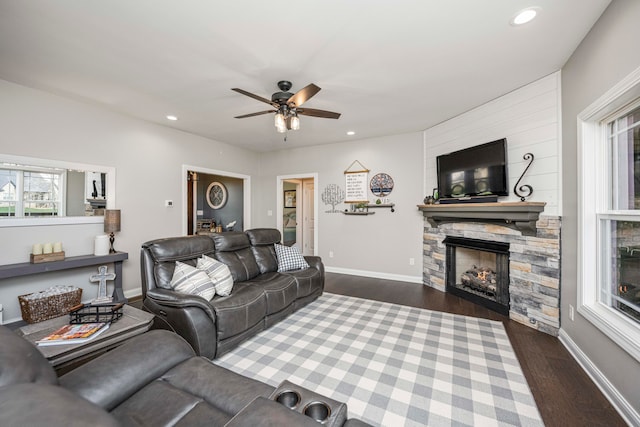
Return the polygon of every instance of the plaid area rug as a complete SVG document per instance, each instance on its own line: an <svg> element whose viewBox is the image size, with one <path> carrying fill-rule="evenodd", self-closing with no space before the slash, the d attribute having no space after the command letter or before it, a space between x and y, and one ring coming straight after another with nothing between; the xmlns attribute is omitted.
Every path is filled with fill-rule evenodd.
<svg viewBox="0 0 640 427"><path fill-rule="evenodd" d="M348 416L358 418L373 425L394 426L543 426L538 410L501 322L438 312L340 295L325 293L319 299L247 341L213 363L274 386L285 379L348 405Z"/></svg>

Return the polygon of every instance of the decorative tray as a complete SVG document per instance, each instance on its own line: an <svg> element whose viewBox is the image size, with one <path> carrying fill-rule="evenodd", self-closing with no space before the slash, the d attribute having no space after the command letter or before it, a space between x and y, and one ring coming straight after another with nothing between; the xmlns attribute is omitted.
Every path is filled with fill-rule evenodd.
<svg viewBox="0 0 640 427"><path fill-rule="evenodd" d="M102 304L98 305L82 304L73 307L69 313L70 319L70 324L95 323L99 322L112 323L120 319L123 315L123 309L124 303L120 303L118 304Z"/></svg>

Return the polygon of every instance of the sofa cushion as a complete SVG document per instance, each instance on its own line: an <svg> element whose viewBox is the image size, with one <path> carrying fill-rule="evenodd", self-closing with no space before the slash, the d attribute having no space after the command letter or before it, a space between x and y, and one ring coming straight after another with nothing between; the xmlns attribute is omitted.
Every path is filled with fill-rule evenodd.
<svg viewBox="0 0 640 427"><path fill-rule="evenodd" d="M270 228L260 228L256 229L248 230L245 232L249 239L251 246L270 246L281 241L281 234L279 230Z"/></svg>
<svg viewBox="0 0 640 427"><path fill-rule="evenodd" d="M215 296L216 290L214 284L206 272L197 268L178 261L176 261L173 277L170 284L173 290L180 293L196 295L203 297L207 300L211 300Z"/></svg>
<svg viewBox="0 0 640 427"><path fill-rule="evenodd" d="M203 271L208 275L215 287L215 293L221 296L230 296L233 286L233 278L227 265L205 255L197 260L197 268Z"/></svg>
<svg viewBox="0 0 640 427"><path fill-rule="evenodd" d="M279 312L289 306L295 301L297 294L297 287L296 280L291 276L282 274L275 272L260 275L251 281L246 283L259 287L264 293L266 298L266 314L269 315Z"/></svg>
<svg viewBox="0 0 640 427"><path fill-rule="evenodd" d="M153 276L156 287L167 289L171 289L170 284L175 266L175 261L180 261L195 266L197 258L204 254L211 255L214 251L214 241L208 236L197 236L188 236L165 238L153 240L145 243L142 247L145 254L149 256L153 263Z"/></svg>
<svg viewBox="0 0 640 427"><path fill-rule="evenodd" d="M297 299L303 298L313 294L321 294L324 286L323 273L315 268L309 268L307 269L299 270L282 273L284 275L292 276L296 281L297 285Z"/></svg>
<svg viewBox="0 0 640 427"><path fill-rule="evenodd" d="M263 322L266 315L266 298L264 293L260 288L242 283L235 283L233 293L227 297L216 296L211 302L217 317L217 330L218 340L227 339L243 332L261 322Z"/></svg>
<svg viewBox="0 0 640 427"><path fill-rule="evenodd" d="M38 351L36 347L5 326L0 326L0 386L21 383L33 383L58 384L57 377L52 367L42 354Z"/></svg>
<svg viewBox="0 0 640 427"><path fill-rule="evenodd" d="M284 272L294 270L310 268L308 264L296 246L289 247L275 243L274 247L278 262L278 272Z"/></svg>
<svg viewBox="0 0 640 427"><path fill-rule="evenodd" d="M262 228L258 229L247 230L246 233L249 238L256 261L262 274L272 272L276 272L278 269L278 264L276 255L273 244L281 242L281 235L279 230L275 229Z"/></svg>
<svg viewBox="0 0 640 427"><path fill-rule="evenodd" d="M249 280L261 273L253 253L248 236L243 232L227 232L212 235L216 248L214 258L228 266L231 272L234 282L241 282Z"/></svg>

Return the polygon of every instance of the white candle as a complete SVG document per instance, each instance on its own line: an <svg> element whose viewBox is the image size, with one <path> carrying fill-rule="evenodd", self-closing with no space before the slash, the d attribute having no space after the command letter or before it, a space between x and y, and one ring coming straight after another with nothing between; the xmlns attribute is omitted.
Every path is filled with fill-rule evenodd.
<svg viewBox="0 0 640 427"><path fill-rule="evenodd" d="M94 255L98 256L105 255L109 254L109 235L100 235L95 237L94 246Z"/></svg>
<svg viewBox="0 0 640 427"><path fill-rule="evenodd" d="M53 252L59 253L57 252L62 252L62 244L61 242L57 242L53 244Z"/></svg>
<svg viewBox="0 0 640 427"><path fill-rule="evenodd" d="M37 244L33 244L32 250L32 254L34 255L38 255L42 254L43 250L43 248L42 244L38 243Z"/></svg>
<svg viewBox="0 0 640 427"><path fill-rule="evenodd" d="M53 252L53 247L51 243L45 243L43 246L42 254L49 254Z"/></svg>

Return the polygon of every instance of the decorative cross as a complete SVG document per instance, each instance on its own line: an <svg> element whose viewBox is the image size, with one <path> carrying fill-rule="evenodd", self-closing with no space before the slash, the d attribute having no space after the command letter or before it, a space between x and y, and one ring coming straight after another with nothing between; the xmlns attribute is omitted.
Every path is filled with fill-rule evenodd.
<svg viewBox="0 0 640 427"><path fill-rule="evenodd" d="M90 282L99 282L98 289L98 296L90 302L95 304L99 304L108 303L112 302L112 298L107 296L107 291L106 280L113 280L117 277L115 273L107 273L107 266L101 266L97 268L100 273L90 276Z"/></svg>

